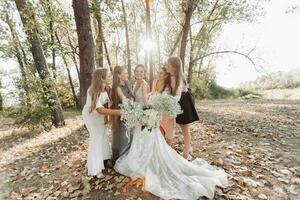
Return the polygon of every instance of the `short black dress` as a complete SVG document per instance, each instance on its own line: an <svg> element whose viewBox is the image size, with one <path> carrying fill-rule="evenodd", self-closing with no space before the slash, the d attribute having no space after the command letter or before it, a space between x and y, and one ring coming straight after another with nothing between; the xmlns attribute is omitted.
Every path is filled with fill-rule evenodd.
<svg viewBox="0 0 300 200"><path fill-rule="evenodd" d="M195 108L195 103L190 91L185 91L187 92L182 92L181 97L179 101L179 103L183 111L183 113L182 113L176 117L176 123L181 124L188 124L199 120L199 118L197 112Z"/></svg>

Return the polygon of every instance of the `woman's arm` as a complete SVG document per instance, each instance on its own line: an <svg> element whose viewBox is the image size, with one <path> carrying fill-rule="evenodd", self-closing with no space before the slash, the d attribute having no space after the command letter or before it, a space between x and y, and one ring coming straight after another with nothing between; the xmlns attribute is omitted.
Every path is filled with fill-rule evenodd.
<svg viewBox="0 0 300 200"><path fill-rule="evenodd" d="M152 88L151 94L152 92L152 94L156 92L155 90L157 82L158 82L158 79L154 79L153 81Z"/></svg>
<svg viewBox="0 0 300 200"><path fill-rule="evenodd" d="M182 90L182 86L183 82L181 79L177 89L176 90L175 94L173 96L179 101L181 97ZM174 91L176 86L176 81L174 77L171 77L171 83L172 91Z"/></svg>
<svg viewBox="0 0 300 200"><path fill-rule="evenodd" d="M150 90L150 87L149 86L145 81L142 85L143 99L145 107L146 106L148 106L148 94Z"/></svg>
<svg viewBox="0 0 300 200"><path fill-rule="evenodd" d="M102 107L100 107L96 109L97 112L102 115L114 115L119 116L121 115L121 111L119 110L113 109L109 109Z"/></svg>

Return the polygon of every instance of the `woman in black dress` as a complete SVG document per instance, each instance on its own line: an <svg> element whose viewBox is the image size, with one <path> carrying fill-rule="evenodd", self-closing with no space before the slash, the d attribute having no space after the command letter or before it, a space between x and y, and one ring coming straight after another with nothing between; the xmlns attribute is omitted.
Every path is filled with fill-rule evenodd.
<svg viewBox="0 0 300 200"><path fill-rule="evenodd" d="M167 69L171 76L175 78L171 79L171 84L172 90L178 91L178 87L182 87L181 96L179 102L180 105L183 111L183 113L177 116L176 121L176 123L180 125L184 138L184 142L183 157L187 159L189 159L189 155L191 143L191 138L189 132L189 124L195 121L198 121L199 119L197 112L194 105L194 101L189 90L188 85L183 72L181 64L181 59L178 57L170 57L167 62ZM179 77L181 77L181 81L180 79Z"/></svg>

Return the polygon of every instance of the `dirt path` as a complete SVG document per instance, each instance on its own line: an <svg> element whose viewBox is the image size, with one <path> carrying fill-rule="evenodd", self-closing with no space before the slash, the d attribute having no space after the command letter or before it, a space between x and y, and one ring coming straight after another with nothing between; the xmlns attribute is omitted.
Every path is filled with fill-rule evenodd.
<svg viewBox="0 0 300 200"><path fill-rule="evenodd" d="M191 130L193 141L193 155L205 159L209 162L225 169L229 173L230 185L226 190L217 189L215 199L300 199L300 101L277 101L258 100L256 101L200 101L197 106L201 120L191 126ZM104 180L86 177L86 166L87 134L86 130L81 128L82 123L81 118L72 116L67 122L67 127L60 129L54 129L49 133L45 132L28 134L17 133L1 136L2 128L0 132L0 199L55 199L159 199L154 196L142 191L141 187L131 187L125 192L124 185L130 180L110 170ZM183 139L178 130L178 136L173 146L179 153L182 149Z"/></svg>

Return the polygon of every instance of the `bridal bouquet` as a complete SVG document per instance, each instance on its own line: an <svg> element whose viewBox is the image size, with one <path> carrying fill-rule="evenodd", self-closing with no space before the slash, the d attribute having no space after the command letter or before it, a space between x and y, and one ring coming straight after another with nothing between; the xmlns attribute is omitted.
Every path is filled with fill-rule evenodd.
<svg viewBox="0 0 300 200"><path fill-rule="evenodd" d="M147 128L147 129L151 129L159 127L160 122L162 115L161 117L161 113L154 109L151 108L149 109L144 110L143 114L140 120L141 126L142 124L142 129Z"/></svg>
<svg viewBox="0 0 300 200"><path fill-rule="evenodd" d="M134 100L125 99L121 105L120 103L121 114L122 112L121 119L121 120L125 122L126 126L128 129L136 127L140 122L140 120L143 114L143 110L141 106L141 105L133 101Z"/></svg>
<svg viewBox="0 0 300 200"><path fill-rule="evenodd" d="M176 118L177 115L182 113L184 111L182 111L177 99L174 97L170 95L162 93L163 94L159 93L150 97L149 102L152 108L153 108L158 111L163 112L167 112L170 118Z"/></svg>
<svg viewBox="0 0 300 200"><path fill-rule="evenodd" d="M126 99L120 106L122 115L121 116L121 120L125 122L127 128L142 127L142 129L146 128L151 129L159 127L162 116L166 111L171 118L175 118L178 114L182 113L181 107L175 97L165 94L159 94L152 95L149 100L150 108L143 110L141 105L131 100Z"/></svg>

